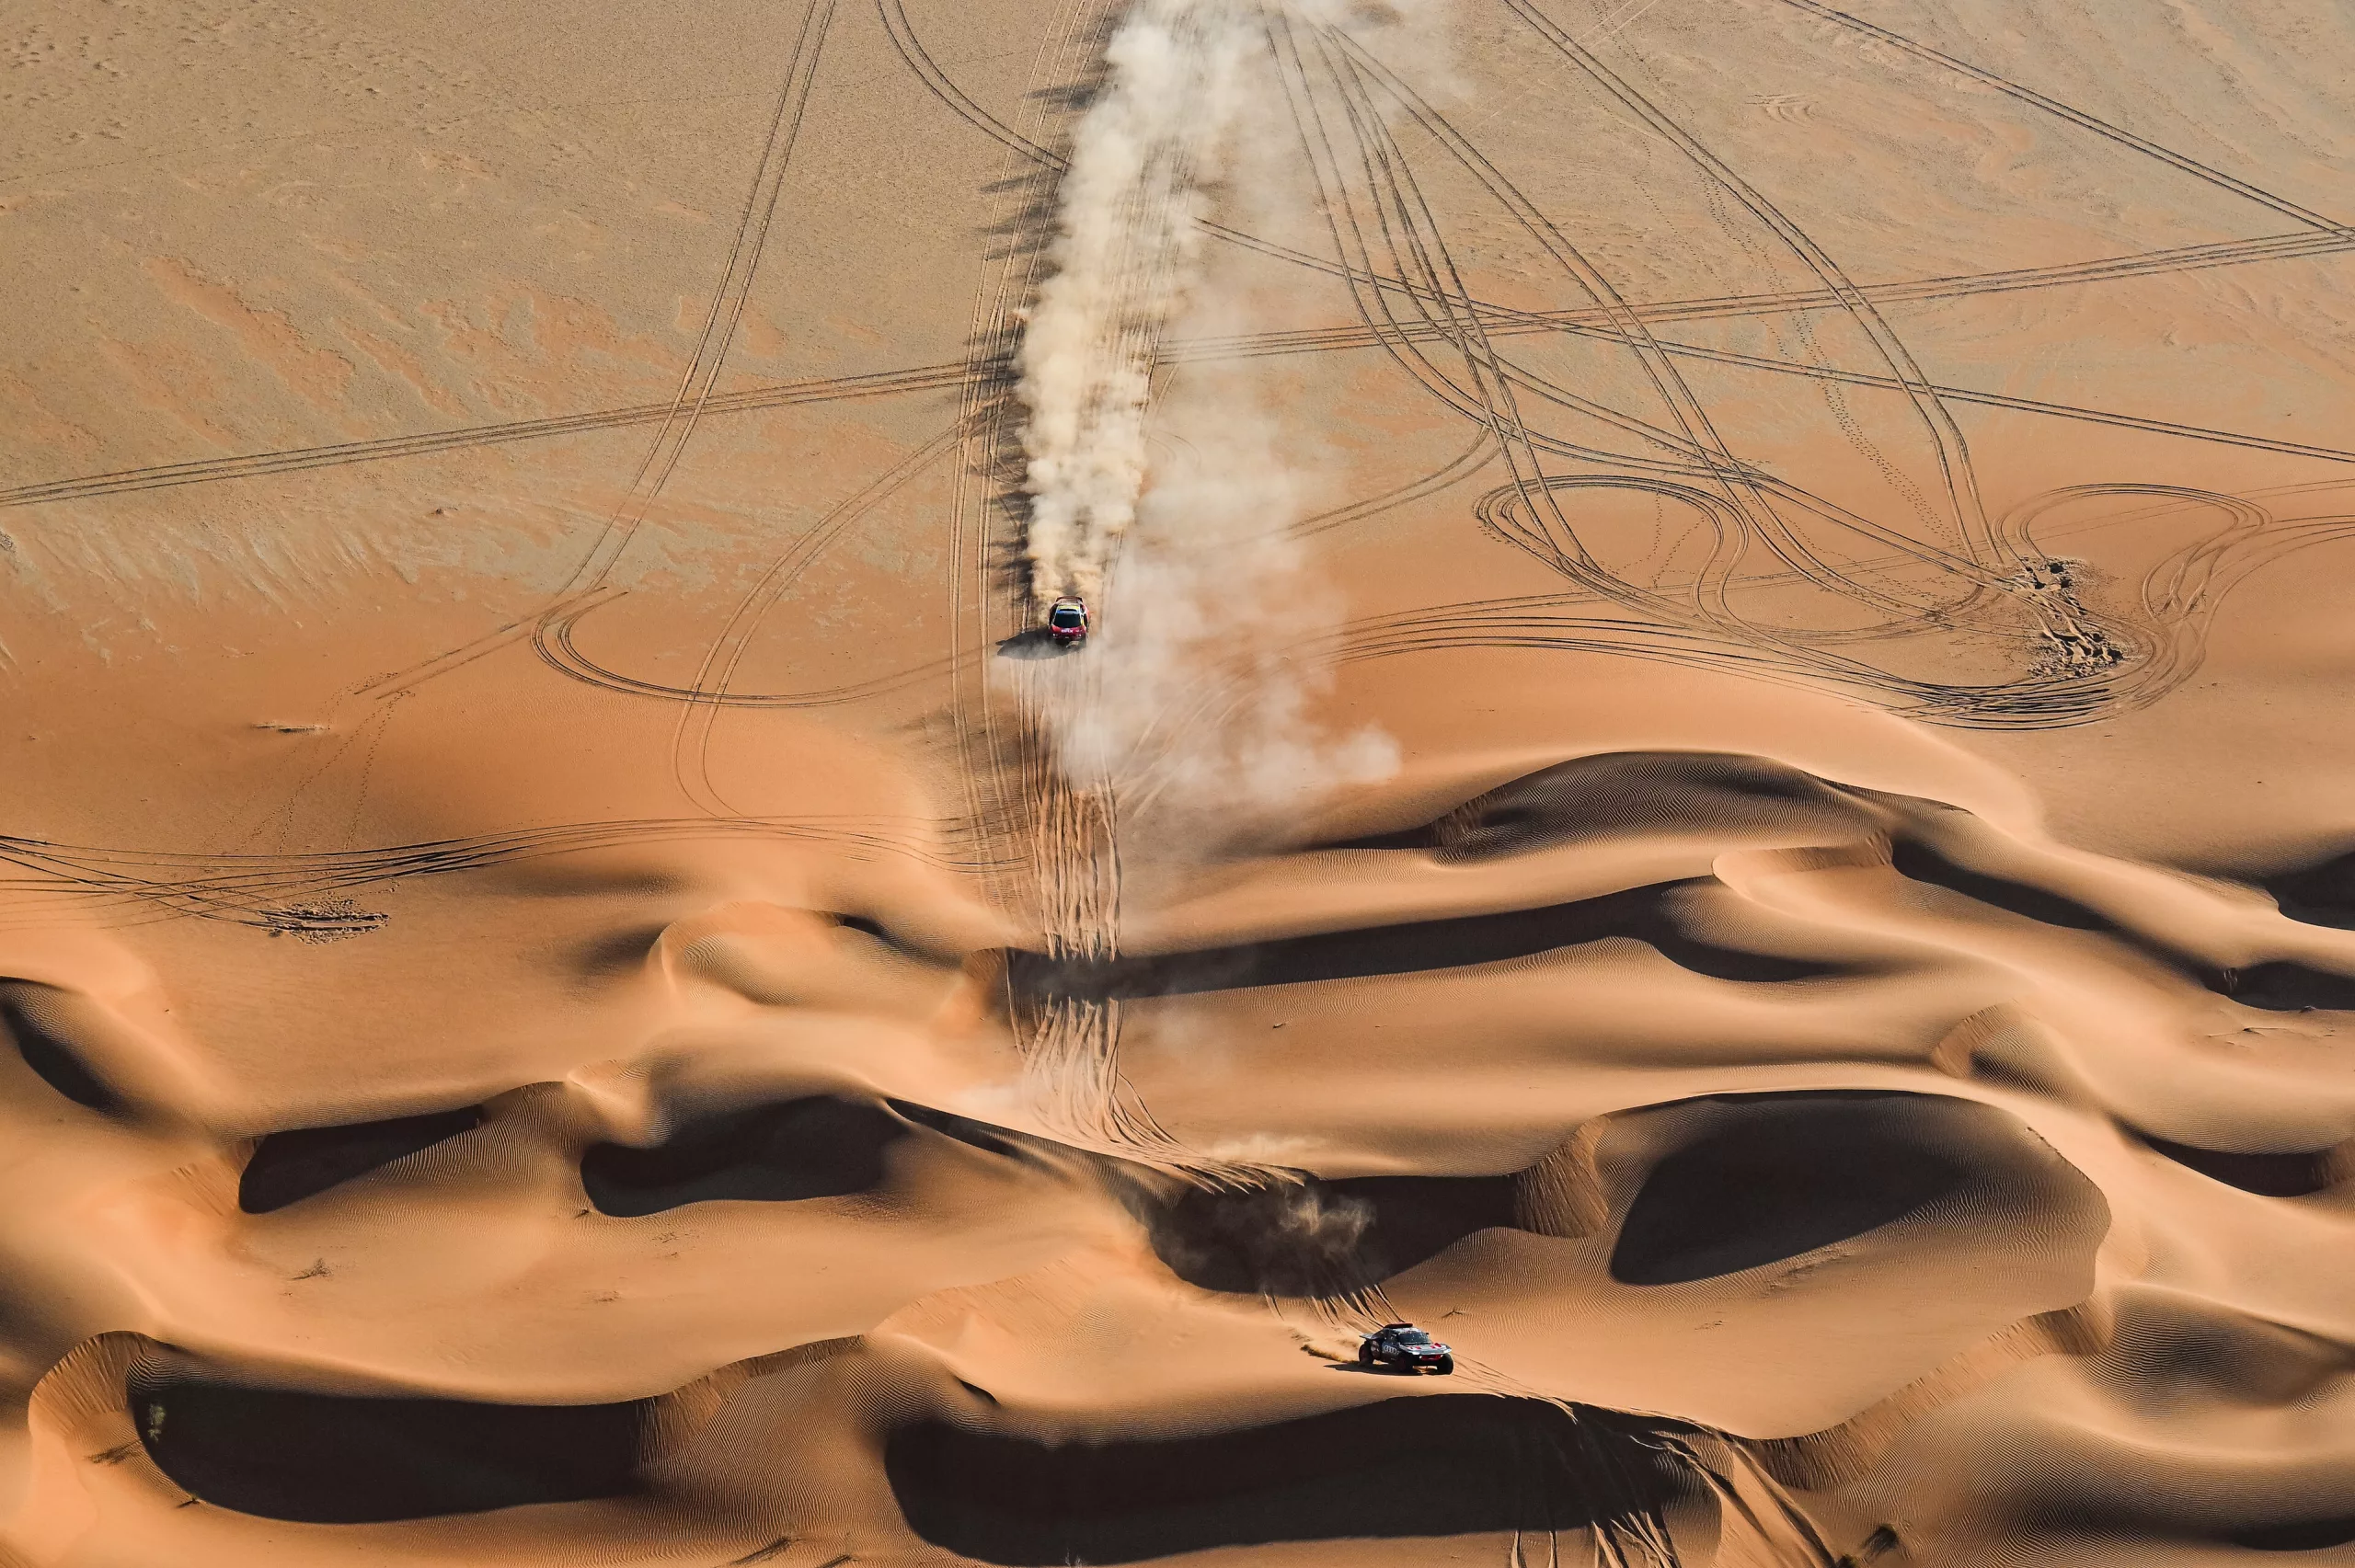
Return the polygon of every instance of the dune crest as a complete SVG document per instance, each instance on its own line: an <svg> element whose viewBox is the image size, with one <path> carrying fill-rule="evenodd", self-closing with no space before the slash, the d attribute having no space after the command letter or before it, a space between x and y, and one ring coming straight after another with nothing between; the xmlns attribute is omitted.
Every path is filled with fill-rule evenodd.
<svg viewBox="0 0 2355 1568"><path fill-rule="evenodd" d="M1645 1568L2201 1568L2352 1550L2355 894L2339 557L2354 536L2346 29L2315 6L1534 0L824 0L223 12L44 0L10 22L0 290L0 1568L553 1568L564 1564ZM1425 1330L1413 1375L1371 1356L1368 1333ZM1074 592L1092 616L1077 647L1038 624Z"/></svg>

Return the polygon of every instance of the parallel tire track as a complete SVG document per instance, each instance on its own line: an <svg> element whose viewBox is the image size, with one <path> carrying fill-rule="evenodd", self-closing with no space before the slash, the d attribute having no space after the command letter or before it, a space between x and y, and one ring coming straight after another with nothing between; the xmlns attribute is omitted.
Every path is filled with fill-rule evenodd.
<svg viewBox="0 0 2355 1568"><path fill-rule="evenodd" d="M316 447L185 462L0 489L0 508L22 507L188 485L265 476L353 464L424 456L666 421L675 416L676 403L668 402ZM798 382L710 395L700 405L700 415L744 413L802 405L897 395L958 386L968 371L961 363Z"/></svg>
<svg viewBox="0 0 2355 1568"><path fill-rule="evenodd" d="M644 521L647 510L676 470L714 392L748 303L781 196L837 0L810 0L789 59L735 239L705 319L695 349L649 449L634 476L629 493L559 596L563 598L600 587Z"/></svg>
<svg viewBox="0 0 2355 1568"><path fill-rule="evenodd" d="M412 877L473 871L552 855L626 845L745 835L834 847L861 859L895 855L943 869L974 869L982 863L956 852L956 825L910 818L746 817L618 819L353 851L288 854L206 854L74 845L20 836L0 836L0 859L24 875L0 877L0 892L26 898L71 898L75 910L111 912L113 924L186 917L226 921L269 930L299 929L304 904ZM44 918L39 907L22 912L24 921L39 924Z"/></svg>
<svg viewBox="0 0 2355 1568"><path fill-rule="evenodd" d="M665 402L313 447L203 459L39 482L0 490L0 509L189 485L258 477L356 464L419 457L660 422L672 416L675 404ZM2069 264L1856 286L1859 293L1879 303L1921 303L2331 255L2355 250L2355 229L2185 246ZM711 395L700 405L704 417L954 389L988 367L959 361L840 377L816 378ZM1362 326L1248 335L1172 343L1164 357L1171 361L1378 346L1381 336ZM1632 303L1627 308L1647 323L1725 319L1809 311L1838 305L1830 291L1818 290ZM1492 335L1534 335L1564 328L1609 327L1609 314L1592 307L1524 313L1480 304ZM1371 280L1386 290L1411 292L1405 279ZM1671 352L1711 352L1687 345L1662 343ZM1940 393L1964 398L1981 395L1941 386Z"/></svg>

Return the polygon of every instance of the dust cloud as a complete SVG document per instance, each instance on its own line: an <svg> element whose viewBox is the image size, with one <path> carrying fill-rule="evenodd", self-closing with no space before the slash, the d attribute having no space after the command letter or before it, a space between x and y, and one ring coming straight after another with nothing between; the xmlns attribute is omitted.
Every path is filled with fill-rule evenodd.
<svg viewBox="0 0 2355 1568"><path fill-rule="evenodd" d="M407 0L129 28L103 0L44 0L6 18L11 136L0 147L0 1568L848 1568L1131 1562L1414 1568L1440 1561L1692 1568L2215 1568L2355 1552L2355 744L2341 559L2355 572L2353 35L2317 0L2250 5L1545 0L1383 6L1166 0L721 0L672 8ZM1361 1368L1361 1334L1399 1321L1453 1346L1445 1379ZM1077 649L1039 635L1040 599L1075 590L1096 615Z"/></svg>

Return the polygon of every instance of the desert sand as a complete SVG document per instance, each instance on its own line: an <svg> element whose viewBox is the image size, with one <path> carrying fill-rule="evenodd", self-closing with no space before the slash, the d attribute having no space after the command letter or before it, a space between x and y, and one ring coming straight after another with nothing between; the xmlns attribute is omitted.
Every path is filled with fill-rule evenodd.
<svg viewBox="0 0 2355 1568"><path fill-rule="evenodd" d="M0 750L1 1562L12 1568L1066 1563L2180 1568L2355 1553L2355 728L2346 722L2355 524L2355 40L2325 0L702 0L701 4L29 0L0 19ZM1367 1371L1358 1335L1408 1320L1453 1346L1449 1379ZM1042 604L1080 591L1096 624L1076 651L1042 639Z"/></svg>

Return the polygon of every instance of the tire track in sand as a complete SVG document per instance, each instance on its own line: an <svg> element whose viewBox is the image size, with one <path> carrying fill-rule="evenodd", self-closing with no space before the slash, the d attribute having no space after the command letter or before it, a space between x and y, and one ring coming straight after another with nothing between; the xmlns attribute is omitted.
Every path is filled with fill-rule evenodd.
<svg viewBox="0 0 2355 1568"><path fill-rule="evenodd" d="M44 505L194 484L232 481L370 462L421 457L662 421L675 405L664 402L303 448L185 461L26 484L0 490L0 509ZM1856 285L1858 292L1878 303L1932 303L1982 294L2070 286L2339 254L2355 249L2355 229L2189 246L2053 266ZM699 418L959 388L973 375L996 373L969 359L896 371L798 381L713 395L703 402ZM1173 342L1165 357L1175 361L1379 346L1384 338L1372 328L1359 326L1254 334ZM1646 323L1721 319L1804 312L1838 304L1830 291L1815 290L1628 303L1627 310ZM1608 314L1592 306L1526 312L1475 302L1493 336L1608 328ZM1411 294L1419 286L1399 276L1361 277L1362 284ZM2182 425L2181 430L2250 445L2266 440ZM1967 401L1992 395L1941 385L1940 395ZM1662 341L1668 353L1717 353L1696 346Z"/></svg>

